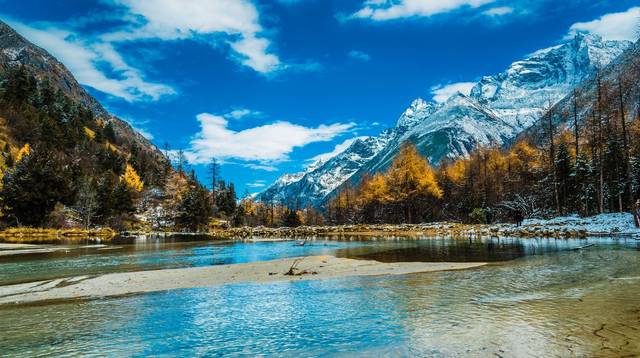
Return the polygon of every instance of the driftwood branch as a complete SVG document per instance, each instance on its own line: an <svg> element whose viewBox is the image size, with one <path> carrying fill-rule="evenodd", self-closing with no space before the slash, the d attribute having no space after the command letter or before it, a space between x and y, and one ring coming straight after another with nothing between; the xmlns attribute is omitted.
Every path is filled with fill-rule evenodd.
<svg viewBox="0 0 640 358"><path fill-rule="evenodd" d="M296 274L295 270L296 271L298 270L297 265L305 258L300 258L302 259L296 259L292 264L289 269L284 275L291 276L295 276Z"/></svg>
<svg viewBox="0 0 640 358"><path fill-rule="evenodd" d="M317 275L319 273L315 271L309 271L305 270L298 272L298 264L305 258L299 258L301 259L296 259L290 267L289 270L283 275L290 276L296 276L309 275L309 274L313 275Z"/></svg>

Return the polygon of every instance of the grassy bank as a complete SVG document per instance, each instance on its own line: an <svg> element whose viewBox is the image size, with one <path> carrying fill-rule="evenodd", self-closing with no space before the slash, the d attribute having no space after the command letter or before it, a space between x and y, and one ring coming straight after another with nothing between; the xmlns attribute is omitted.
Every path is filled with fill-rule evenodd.
<svg viewBox="0 0 640 358"><path fill-rule="evenodd" d="M108 242L119 234L115 231L107 228L91 230L73 229L58 229L36 228L10 228L0 232L0 242L13 243L68 243L92 241Z"/></svg>

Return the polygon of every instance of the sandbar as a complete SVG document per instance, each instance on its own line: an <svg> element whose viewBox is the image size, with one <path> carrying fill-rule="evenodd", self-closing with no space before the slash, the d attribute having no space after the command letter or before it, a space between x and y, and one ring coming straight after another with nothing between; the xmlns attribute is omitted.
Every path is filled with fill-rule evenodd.
<svg viewBox="0 0 640 358"><path fill-rule="evenodd" d="M319 280L358 276L399 275L405 274L468 269L483 266L487 263L435 263L415 262L383 263L376 261L339 258L332 256L311 256L302 258L291 258L260 262L187 268L117 273L113 273L95 276L79 276L4 286L0 286L0 305L34 303L75 299L90 299L187 288L205 287L237 283L267 283L306 280ZM296 275L285 275L295 260L298 260Z"/></svg>

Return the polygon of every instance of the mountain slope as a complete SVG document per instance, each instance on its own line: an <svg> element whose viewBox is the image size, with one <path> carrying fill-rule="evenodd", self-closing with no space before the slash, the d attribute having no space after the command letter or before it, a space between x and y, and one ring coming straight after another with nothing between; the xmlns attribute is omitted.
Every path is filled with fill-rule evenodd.
<svg viewBox="0 0 640 358"><path fill-rule="evenodd" d="M592 73L590 77L578 86L575 91L571 91L568 95L552 107L549 111L554 127L564 127L574 130L574 104L577 104L577 117L579 126L583 126L594 113L598 113L597 103L598 93L598 76L601 84L600 94L602 102L601 112L616 113L616 118L620 117L620 93L619 82L622 87L624 113L626 122L630 122L631 120L640 116L640 85L636 80L640 75L640 42L636 42L624 53L602 69L599 73ZM548 141L548 119L546 115L518 136L527 138L538 144Z"/></svg>
<svg viewBox="0 0 640 358"><path fill-rule="evenodd" d="M75 79L65 66L44 50L32 44L5 24L0 22L0 203L2 207L0 225L24 225L36 227L89 227L95 225L108 226L118 229L130 229L139 222L133 213L154 199L160 199L165 192L166 180L172 173L170 163L156 147L125 122L109 114Z"/></svg>
<svg viewBox="0 0 640 358"><path fill-rule="evenodd" d="M86 91L77 81L67 68L45 50L31 43L5 23L0 20L0 73L4 73L12 68L23 66L41 83L48 81L53 88L60 90L73 101L82 104L91 110L97 118L112 124L114 131L124 146L133 147L146 152L157 161L165 163L166 159L158 149L142 135L136 131L126 122L108 113L101 104Z"/></svg>
<svg viewBox="0 0 640 358"><path fill-rule="evenodd" d="M333 177L332 185L338 188L348 181L356 185L365 174L373 174L386 169L397 154L403 142L409 141L415 144L421 154L427 157L432 164L437 164L444 158L466 157L479 145L504 145L538 120L546 110L568 95L576 86L592 76L596 68L606 65L621 55L632 43L625 41L605 41L597 35L578 34L575 38L553 47L537 51L520 61L514 62L503 72L493 76L483 77L473 88L469 96L456 94L442 105L427 102L421 99L416 99L401 116L394 127L381 133L380 137L385 145L369 160L358 162L359 168L345 172L341 177L333 176L333 169L341 156L337 156L333 164L313 169L313 178ZM312 203L321 203L332 195L325 187L308 185L305 181L310 173L302 173L289 183L280 180L266 190L269 198L297 198L303 202L310 198ZM344 182L336 186L335 182L340 180Z"/></svg>

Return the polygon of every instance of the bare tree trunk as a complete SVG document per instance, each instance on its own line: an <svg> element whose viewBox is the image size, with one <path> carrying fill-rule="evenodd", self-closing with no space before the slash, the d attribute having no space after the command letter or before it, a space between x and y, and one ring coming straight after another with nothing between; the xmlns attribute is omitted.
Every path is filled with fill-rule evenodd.
<svg viewBox="0 0 640 358"><path fill-rule="evenodd" d="M562 210L561 210L559 201L559 197L556 168L555 157L554 133L553 126L553 121L551 113L547 113L549 129L550 153L550 159L552 166L552 173L554 192L554 196L557 213L562 214Z"/></svg>
<svg viewBox="0 0 640 358"><path fill-rule="evenodd" d="M619 100L619 108L621 119L622 132L623 138L624 162L624 189L625 193L629 196L628 199L629 206L633 204L633 199L631 190L630 179L630 157L629 153L628 132L626 124L626 120L624 104L624 98L621 78L618 78Z"/></svg>
<svg viewBox="0 0 640 358"><path fill-rule="evenodd" d="M578 94L577 90L574 89L574 104L573 102L574 110L574 129L575 145L575 149L576 161L579 155L579 135L578 114L578 102L577 98Z"/></svg>
<svg viewBox="0 0 640 358"><path fill-rule="evenodd" d="M602 87L600 73L598 69L597 78L597 114L598 132L598 136L599 178L599 189L600 193L599 202L599 212L602 213L604 212L604 171L602 157L602 143L603 139L602 126L602 93L601 91Z"/></svg>

